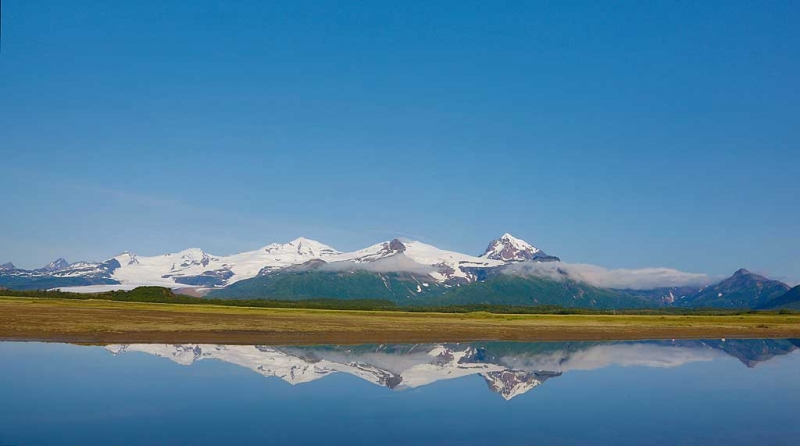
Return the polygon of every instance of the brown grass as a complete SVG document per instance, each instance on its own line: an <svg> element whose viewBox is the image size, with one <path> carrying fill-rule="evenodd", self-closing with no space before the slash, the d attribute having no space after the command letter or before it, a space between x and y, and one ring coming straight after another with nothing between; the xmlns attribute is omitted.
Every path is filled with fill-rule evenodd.
<svg viewBox="0 0 800 446"><path fill-rule="evenodd" d="M0 340L34 340L99 343L174 343L287 344L414 342L493 340L544 341L569 340L609 340L699 338L777 338L800 337L800 315L676 316L600 315L506 315L482 313L458 314L292 309L247 308L200 305L129 303L94 300L83 301L24 298L0 298Z"/></svg>

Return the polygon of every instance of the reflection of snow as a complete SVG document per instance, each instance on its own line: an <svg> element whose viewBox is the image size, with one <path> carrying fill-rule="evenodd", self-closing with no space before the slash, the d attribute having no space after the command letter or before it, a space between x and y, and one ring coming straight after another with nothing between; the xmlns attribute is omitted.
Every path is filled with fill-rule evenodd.
<svg viewBox="0 0 800 446"><path fill-rule="evenodd" d="M480 362L470 358L477 350L468 346L453 348L441 346L418 346L414 349L395 353L379 351L356 354L346 350L312 349L286 347L282 348L260 346L214 345L190 344L184 345L132 344L128 345L110 345L105 348L115 354L130 352L141 352L169 359L179 364L188 366L199 360L214 359L245 367L265 376L277 377L293 385L312 381L334 373L347 373L378 385L399 389L420 387L439 381L474 375L482 376L493 391L508 399L524 393L543 382L533 374L523 371L514 371L503 365Z"/></svg>
<svg viewBox="0 0 800 446"><path fill-rule="evenodd" d="M293 385L313 381L333 373L344 373L356 376L374 384L396 389L420 387L439 381L474 375L482 376L491 390L508 399L526 393L549 379L572 370L590 370L611 366L676 367L688 363L713 360L727 354L712 342L688 341L679 345L656 341L619 343L517 344L496 344L480 347L463 344L422 344L402 346L318 347L283 347L191 344L185 345L162 345L150 344L110 345L105 348L115 354L127 352L142 352L169 359L179 364L189 365L199 360L214 359L242 366L268 377L277 377ZM791 344L771 346L750 346L763 355L766 348L771 354L766 357L792 352L796 347ZM525 351L525 345L530 346L530 353Z"/></svg>

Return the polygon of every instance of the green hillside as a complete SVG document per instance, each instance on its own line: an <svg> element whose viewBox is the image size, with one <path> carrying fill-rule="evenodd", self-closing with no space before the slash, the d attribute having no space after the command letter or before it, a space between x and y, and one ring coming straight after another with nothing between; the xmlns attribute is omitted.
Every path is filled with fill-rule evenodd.
<svg viewBox="0 0 800 446"><path fill-rule="evenodd" d="M211 291L207 297L230 298L266 298L280 300L296 300L326 298L349 299L387 299L395 302L410 303L427 296L439 295L444 291L444 287L427 279L427 287L416 275L405 273L378 273L363 271L332 272L326 271L311 270L309 271L285 271L257 277L235 283L223 289Z"/></svg>
<svg viewBox="0 0 800 446"><path fill-rule="evenodd" d="M766 309L787 309L800 310L800 285L798 285L788 291L784 294L776 298L769 301L759 308Z"/></svg>
<svg viewBox="0 0 800 446"><path fill-rule="evenodd" d="M477 282L452 288L442 296L428 299L426 305L455 305L474 304L517 305L524 306L553 305L569 308L596 308L600 309L621 308L642 308L655 306L646 300L621 291L597 288L590 285L570 280L555 280L532 276L519 276L502 274L481 282Z"/></svg>

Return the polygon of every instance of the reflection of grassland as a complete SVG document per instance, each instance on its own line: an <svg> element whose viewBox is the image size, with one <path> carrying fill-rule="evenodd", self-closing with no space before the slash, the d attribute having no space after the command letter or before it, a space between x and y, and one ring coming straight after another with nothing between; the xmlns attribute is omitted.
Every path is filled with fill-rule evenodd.
<svg viewBox="0 0 800 446"><path fill-rule="evenodd" d="M24 340L56 340L82 342L168 342L257 343L340 343L496 340L599 340L661 338L780 337L800 337L800 315L758 314L715 316L651 315L525 315L477 313L410 313L394 311L357 311L302 309L283 309L121 302L94 300L67 300L24 298L0 298L0 338Z"/></svg>

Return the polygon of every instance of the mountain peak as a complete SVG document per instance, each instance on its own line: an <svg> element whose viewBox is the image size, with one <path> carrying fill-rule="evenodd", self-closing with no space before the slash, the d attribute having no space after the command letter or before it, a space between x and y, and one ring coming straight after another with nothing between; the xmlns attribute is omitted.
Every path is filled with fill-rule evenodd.
<svg viewBox="0 0 800 446"><path fill-rule="evenodd" d="M284 244L273 243L263 248L263 250L269 253L293 253L304 257L315 258L338 254L334 248L317 241L303 237L299 237Z"/></svg>
<svg viewBox="0 0 800 446"><path fill-rule="evenodd" d="M783 283L781 282L773 280L744 268L740 268L730 277L720 282L720 285L739 285L747 283Z"/></svg>
<svg viewBox="0 0 800 446"><path fill-rule="evenodd" d="M0 270L12 270L17 269L15 265L13 263L9 262L6 263L1 265L0 266Z"/></svg>
<svg viewBox="0 0 800 446"><path fill-rule="evenodd" d="M740 268L729 278L726 280L737 281L743 281L766 282L772 282L772 280L762 275L753 272L749 270L744 268Z"/></svg>
<svg viewBox="0 0 800 446"><path fill-rule="evenodd" d="M175 254L179 256L196 257L203 257L209 255L201 248L194 247L192 248L188 248L181 251ZM173 254L165 254L165 256L169 256Z"/></svg>
<svg viewBox="0 0 800 446"><path fill-rule="evenodd" d="M561 260L556 257L547 255L538 248L521 239L515 237L509 233L504 233L501 237L492 241L484 252L480 257L497 260L501 260L505 262L536 261L556 261Z"/></svg>
<svg viewBox="0 0 800 446"><path fill-rule="evenodd" d="M765 305L771 300L784 294L791 288L781 281L770 279L742 268L732 275L716 284L702 289L698 292L688 296L684 303L690 306L725 307L748 307L753 308Z"/></svg>
<svg viewBox="0 0 800 446"><path fill-rule="evenodd" d="M59 258L39 269L39 271L50 272L58 271L67 268L70 264L63 258Z"/></svg>
<svg viewBox="0 0 800 446"><path fill-rule="evenodd" d="M404 252L407 248L405 244L399 239L395 238L390 241L387 246L389 250L394 251L400 252Z"/></svg>

